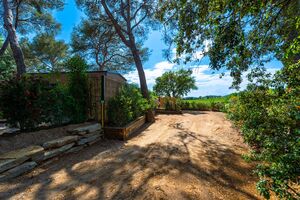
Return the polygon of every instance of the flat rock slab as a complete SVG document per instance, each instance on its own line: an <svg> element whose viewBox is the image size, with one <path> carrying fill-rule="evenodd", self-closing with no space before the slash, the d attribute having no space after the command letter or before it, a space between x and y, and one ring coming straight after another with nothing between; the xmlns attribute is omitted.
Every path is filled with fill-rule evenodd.
<svg viewBox="0 0 300 200"><path fill-rule="evenodd" d="M95 132L86 134L82 136L82 138L86 138L91 137L96 135L101 136L103 135L103 132L101 131L97 131Z"/></svg>
<svg viewBox="0 0 300 200"><path fill-rule="evenodd" d="M16 133L20 131L20 129L16 128L0 127L3 129L1 130L0 131L0 136L6 134L4 135L8 134L11 134Z"/></svg>
<svg viewBox="0 0 300 200"><path fill-rule="evenodd" d="M80 145L82 146L77 146L73 147L66 152L67 153L76 153L80 151L87 146L83 145Z"/></svg>
<svg viewBox="0 0 300 200"><path fill-rule="evenodd" d="M94 140L90 142L88 142L88 145L92 145L96 143L102 139L99 137Z"/></svg>
<svg viewBox="0 0 300 200"><path fill-rule="evenodd" d="M12 178L19 176L30 171L37 166L37 163L32 161L33 162L29 162L23 163L23 164L11 169L0 175L0 181L5 181Z"/></svg>
<svg viewBox="0 0 300 200"><path fill-rule="evenodd" d="M75 145L75 143L71 143L56 149L48 151L45 152L43 157L39 159L42 160L46 160L50 158L54 157L65 152L71 148Z"/></svg>
<svg viewBox="0 0 300 200"><path fill-rule="evenodd" d="M12 168L17 166L21 164L30 158L27 157L25 156L20 158L14 159L12 159L0 160L0 173L1 173Z"/></svg>
<svg viewBox="0 0 300 200"><path fill-rule="evenodd" d="M78 140L80 138L77 136L68 136L54 140L50 141L44 143L43 146L45 149L49 149L54 148L61 147L67 144L69 144Z"/></svg>
<svg viewBox="0 0 300 200"><path fill-rule="evenodd" d="M85 134L94 132L102 130L101 129L101 125L99 123L95 123L97 124L94 124L86 126L81 127L71 130L68 131L72 133L75 134L83 135Z"/></svg>
<svg viewBox="0 0 300 200"><path fill-rule="evenodd" d="M98 133L94 133L96 134L89 134L89 135L88 137L84 137L77 142L78 145L81 145L92 142L98 139L98 137L99 139L101 135Z"/></svg>
<svg viewBox="0 0 300 200"><path fill-rule="evenodd" d="M13 151L8 152L1 155L0 156L0 160L11 159L16 159L24 157L33 158L43 153L44 149L43 147L39 146L30 146L25 148L24 148Z"/></svg>

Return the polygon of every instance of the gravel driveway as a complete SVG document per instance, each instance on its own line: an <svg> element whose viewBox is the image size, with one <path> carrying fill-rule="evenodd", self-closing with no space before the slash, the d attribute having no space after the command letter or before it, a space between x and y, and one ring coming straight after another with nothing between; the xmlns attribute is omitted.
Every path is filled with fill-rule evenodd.
<svg viewBox="0 0 300 200"><path fill-rule="evenodd" d="M150 125L129 141L125 142L110 140L102 141L76 154L66 155L56 160L52 160L37 168L33 172L8 182L0 183L0 199L72 199L121 199L166 199L170 200L183 199L207 200L216 199L233 200L242 199L260 199L255 188L256 179L252 174L253 166L241 159L241 155L247 152L247 148L239 134L225 118L223 113L213 112L189 112L182 115L160 115L156 117L156 123Z"/></svg>

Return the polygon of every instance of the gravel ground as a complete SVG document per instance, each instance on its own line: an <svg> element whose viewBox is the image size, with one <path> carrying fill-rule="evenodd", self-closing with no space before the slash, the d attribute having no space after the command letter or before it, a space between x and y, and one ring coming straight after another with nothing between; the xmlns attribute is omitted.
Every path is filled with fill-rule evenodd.
<svg viewBox="0 0 300 200"><path fill-rule="evenodd" d="M222 199L226 200L249 199L260 199L255 188L256 179L251 172L254 166L241 159L241 155L249 150L239 134L225 118L223 113L213 112L189 112L182 115L158 115L155 123L150 125L130 140L126 142L107 140L99 142L77 154L65 155L59 159L53 160L37 168L33 172L8 182L0 183L0 199L86 199L90 200L95 199L173 199L192 199L199 200Z"/></svg>

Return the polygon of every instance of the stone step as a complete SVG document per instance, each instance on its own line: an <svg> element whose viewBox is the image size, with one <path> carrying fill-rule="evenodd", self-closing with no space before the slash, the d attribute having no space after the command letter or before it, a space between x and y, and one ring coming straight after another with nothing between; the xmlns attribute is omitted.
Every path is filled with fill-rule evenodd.
<svg viewBox="0 0 300 200"><path fill-rule="evenodd" d="M43 146L45 149L49 149L61 147L67 144L69 144L78 140L79 138L79 136L68 136L54 140L50 141L44 143Z"/></svg>
<svg viewBox="0 0 300 200"><path fill-rule="evenodd" d="M72 144L68 144L61 147L53 150L47 151L44 153L43 158L42 156L39 160L39 162L45 160L49 159L65 152L71 148L76 144L74 143L70 143Z"/></svg>
<svg viewBox="0 0 300 200"><path fill-rule="evenodd" d="M77 145L81 145L92 142L96 140L101 137L101 134L97 133L91 133L93 134L89 134L81 139L77 142Z"/></svg>
<svg viewBox="0 0 300 200"><path fill-rule="evenodd" d="M94 132L102 130L101 129L101 125L98 123L90 125L77 128L67 131L73 134L83 135Z"/></svg>
<svg viewBox="0 0 300 200"><path fill-rule="evenodd" d="M11 169L0 175L0 182L3 181L5 181L9 179L14 178L30 171L37 166L37 163L33 161L24 163L23 164Z"/></svg>
<svg viewBox="0 0 300 200"><path fill-rule="evenodd" d="M79 146L75 146L68 150L66 153L76 153L80 151L86 147L86 145L83 145Z"/></svg>
<svg viewBox="0 0 300 200"><path fill-rule="evenodd" d="M43 154L44 150L44 148L40 146L31 146L24 148L13 151L8 152L0 155L0 160L12 159L16 159L24 157L35 159L37 157L38 157Z"/></svg>
<svg viewBox="0 0 300 200"><path fill-rule="evenodd" d="M14 159L12 159L0 160L0 173L1 173L12 168L17 166L21 164L30 158L27 157L25 156L20 158Z"/></svg>

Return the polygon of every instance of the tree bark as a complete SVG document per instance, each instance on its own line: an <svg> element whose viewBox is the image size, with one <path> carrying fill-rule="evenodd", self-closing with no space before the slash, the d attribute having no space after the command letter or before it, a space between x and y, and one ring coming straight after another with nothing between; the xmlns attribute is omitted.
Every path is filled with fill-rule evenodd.
<svg viewBox="0 0 300 200"><path fill-rule="evenodd" d="M132 32L132 28L130 25L130 18L131 17L127 17L127 31L125 34L129 36L129 40L127 40L122 29L120 25L113 15L110 11L105 1L106 0L101 0L101 3L107 15L112 22L113 25L116 31L116 32L122 41L130 50L134 59L135 64L138 72L140 82L141 92L144 98L146 98L150 102L150 98L149 94L145 75L142 63L138 49L136 46L135 38ZM154 122L155 120L154 114L152 110L150 108L147 113L147 121L150 122ZM127 7L127 12L128 16L130 16L130 9L128 5Z"/></svg>
<svg viewBox="0 0 300 200"><path fill-rule="evenodd" d="M8 46L9 42L9 38L7 36L3 44L2 45L1 49L0 50L0 56L2 56L5 52Z"/></svg>
<svg viewBox="0 0 300 200"><path fill-rule="evenodd" d="M20 76L26 72L26 66L24 60L24 56L20 46L18 42L18 40L16 32L15 27L13 24L13 14L11 9L9 6L8 0L3 0L4 16L4 25L6 30L7 30L10 46L12 50L14 59L16 63L17 67L17 76Z"/></svg>
<svg viewBox="0 0 300 200"><path fill-rule="evenodd" d="M134 42L132 43L130 48L133 56L137 71L138 71L139 78L141 90L141 92L144 98L146 98L149 102L150 100L150 95L149 95L147 83L146 78L143 67L139 52ZM154 122L155 120L154 114L152 110L153 109L148 109L146 117L148 122Z"/></svg>

